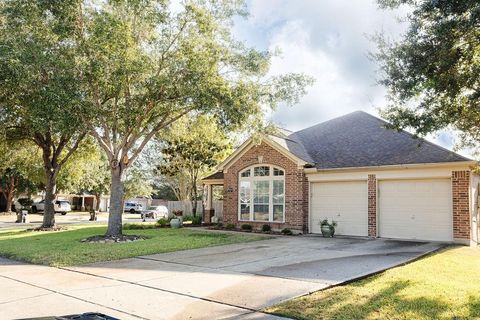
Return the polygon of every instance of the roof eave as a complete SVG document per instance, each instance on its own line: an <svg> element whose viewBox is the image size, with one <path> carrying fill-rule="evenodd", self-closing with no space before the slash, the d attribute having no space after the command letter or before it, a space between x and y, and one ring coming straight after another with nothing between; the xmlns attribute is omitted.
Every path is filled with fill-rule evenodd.
<svg viewBox="0 0 480 320"><path fill-rule="evenodd" d="M428 163L405 164L385 165L374 166L352 167L326 168L306 168L305 173L329 172L334 171L342 171L365 170L383 170L409 168L437 167L469 167L476 166L479 162L472 160L467 161L446 162Z"/></svg>

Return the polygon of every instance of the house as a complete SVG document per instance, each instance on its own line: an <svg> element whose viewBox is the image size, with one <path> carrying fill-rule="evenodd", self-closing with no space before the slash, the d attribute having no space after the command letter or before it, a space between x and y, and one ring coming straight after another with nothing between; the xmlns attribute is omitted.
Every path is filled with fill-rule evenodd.
<svg viewBox="0 0 480 320"><path fill-rule="evenodd" d="M470 244L478 242L477 205L479 178L472 170L476 162L422 139L415 139L410 133L385 128L388 123L365 112L358 111L296 132L289 132L263 137L260 142L250 138L218 167L218 172L203 180L210 194L213 185L224 185L223 222L238 225L247 223L259 228L266 223L276 230L288 228L296 232L320 234L320 221L326 218L339 222L335 234L342 235L452 242ZM207 194L206 220L215 215L211 207L211 195Z"/></svg>

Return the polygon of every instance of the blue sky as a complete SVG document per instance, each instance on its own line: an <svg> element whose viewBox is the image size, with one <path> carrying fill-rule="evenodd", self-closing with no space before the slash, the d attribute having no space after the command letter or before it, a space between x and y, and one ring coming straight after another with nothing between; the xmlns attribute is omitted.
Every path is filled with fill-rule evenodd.
<svg viewBox="0 0 480 320"><path fill-rule="evenodd" d="M282 55L273 59L271 69L272 74L292 72L302 72L314 77L316 81L300 104L292 107L282 106L270 115L274 123L292 130L298 130L335 117L357 110L363 110L378 116L378 109L385 105L385 89L376 84L378 66L367 55L375 49L375 44L367 38L377 32L383 32L395 40L406 28L398 19L406 14L406 8L395 11L380 10L374 0L258 0L249 0L250 18L236 20L234 31L238 39L259 49L273 49L280 48ZM443 132L427 138L448 148L452 148L454 140L451 132ZM465 150L462 154L469 155Z"/></svg>

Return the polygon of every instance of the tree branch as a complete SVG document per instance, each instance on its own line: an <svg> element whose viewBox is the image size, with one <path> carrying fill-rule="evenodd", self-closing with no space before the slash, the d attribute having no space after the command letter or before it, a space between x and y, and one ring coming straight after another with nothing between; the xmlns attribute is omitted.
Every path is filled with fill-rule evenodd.
<svg viewBox="0 0 480 320"><path fill-rule="evenodd" d="M130 164L134 162L144 148L145 146L158 131L163 128L166 127L186 114L191 111L191 109L187 109L171 119L165 122L163 121L159 122L144 138L139 147L138 147L130 158L128 162Z"/></svg>
<svg viewBox="0 0 480 320"><path fill-rule="evenodd" d="M69 150L67 154L65 156L60 162L60 166L62 166L72 155L78 148L79 145L86 135L86 131L84 131L78 136L74 144Z"/></svg>

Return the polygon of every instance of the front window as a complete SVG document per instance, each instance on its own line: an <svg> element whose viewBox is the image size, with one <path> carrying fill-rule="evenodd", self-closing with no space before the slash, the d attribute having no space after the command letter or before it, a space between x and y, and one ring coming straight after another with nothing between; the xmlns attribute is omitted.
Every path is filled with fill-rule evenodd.
<svg viewBox="0 0 480 320"><path fill-rule="evenodd" d="M239 220L244 221L283 222L284 222L285 207L284 170L274 166L263 165L251 167L240 172L239 191Z"/></svg>

